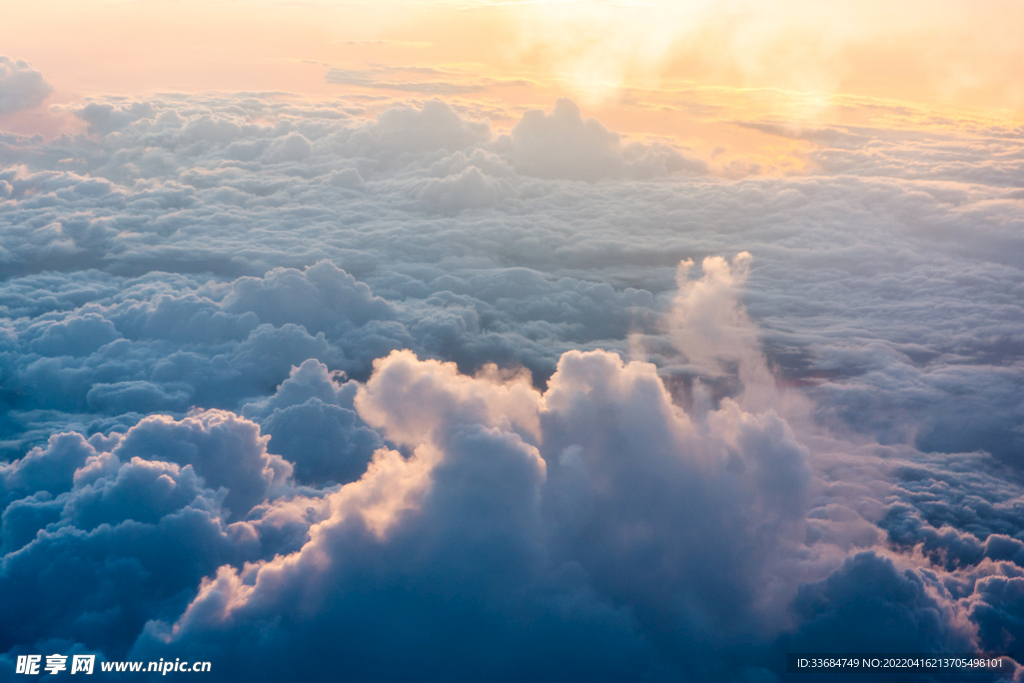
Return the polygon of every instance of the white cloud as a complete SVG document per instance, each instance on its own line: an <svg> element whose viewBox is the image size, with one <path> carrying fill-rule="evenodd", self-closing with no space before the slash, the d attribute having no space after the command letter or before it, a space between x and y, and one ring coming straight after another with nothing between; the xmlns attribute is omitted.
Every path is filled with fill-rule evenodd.
<svg viewBox="0 0 1024 683"><path fill-rule="evenodd" d="M53 91L52 86L45 81L41 73L33 69L30 63L23 60L0 55L0 114L7 114L36 107L42 103Z"/></svg>

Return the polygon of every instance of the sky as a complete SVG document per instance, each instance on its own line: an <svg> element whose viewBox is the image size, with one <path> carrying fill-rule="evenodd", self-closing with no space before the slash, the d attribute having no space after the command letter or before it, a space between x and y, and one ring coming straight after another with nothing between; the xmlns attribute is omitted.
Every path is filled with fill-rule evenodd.
<svg viewBox="0 0 1024 683"><path fill-rule="evenodd" d="M94 654L98 661L210 661L212 681L272 681L343 676L348 680L810 681L828 678L786 672L787 652L1016 653L1024 636L1024 118L1024 10L1018 2L607 2L43 1L0 3L0 616L0 680L21 680L19 656ZM992 674L941 672L876 680L989 681Z"/></svg>

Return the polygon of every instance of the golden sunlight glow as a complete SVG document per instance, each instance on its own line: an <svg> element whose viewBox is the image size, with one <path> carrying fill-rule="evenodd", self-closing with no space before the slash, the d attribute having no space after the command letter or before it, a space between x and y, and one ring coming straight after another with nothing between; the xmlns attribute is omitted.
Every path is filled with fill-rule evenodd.
<svg viewBox="0 0 1024 683"><path fill-rule="evenodd" d="M496 128L513 125L526 108L550 108L557 97L569 96L611 128L630 135L667 136L704 153L720 173L742 175L756 166L765 172L802 172L809 141L768 135L761 129L736 127L736 121L761 121L803 129L825 124L868 125L898 119L902 125L934 125L937 110L945 123L962 117L1016 121L1024 109L1024 4L1016 0L873 0L841 4L808 0L715 2L704 0L632 2L627 0L500 1L470 0L363 2L240 0L232 1L46 0L32 3L4 2L0 40L5 54L30 61L56 89L49 106L99 95L140 95L158 92L237 91L280 92L315 98L360 97L369 115L397 100L447 99L472 115L487 116ZM4 116L5 129L49 134L71 124L54 110ZM741 150L731 161L715 149Z"/></svg>

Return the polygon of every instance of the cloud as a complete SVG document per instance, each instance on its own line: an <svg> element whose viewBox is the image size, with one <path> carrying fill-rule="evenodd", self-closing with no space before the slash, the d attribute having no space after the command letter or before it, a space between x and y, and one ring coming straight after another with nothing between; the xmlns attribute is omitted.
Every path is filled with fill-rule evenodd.
<svg viewBox="0 0 1024 683"><path fill-rule="evenodd" d="M70 489L74 474L78 468L84 465L92 450L80 434L71 433L51 436L46 448L36 447L22 458L4 465L2 472L4 489L10 503L12 494L45 492L54 495Z"/></svg>
<svg viewBox="0 0 1024 683"><path fill-rule="evenodd" d="M794 647L808 652L831 646L835 629L841 626L847 647L853 652L870 652L888 650L899 652L970 651L974 645L973 630L969 621L961 615L946 589L929 574L908 569L900 570L891 560L863 551L846 560L842 566L821 582L803 587L795 602L795 609L807 620L792 642Z"/></svg>
<svg viewBox="0 0 1024 683"><path fill-rule="evenodd" d="M489 127L486 122L476 122L463 120L446 104L438 100L429 100L419 110L401 107L388 109L379 116L376 125L370 132L372 142L387 151L406 152L425 152L443 149L453 152L489 138Z"/></svg>
<svg viewBox="0 0 1024 683"><path fill-rule="evenodd" d="M300 133L292 133L273 142L269 147L266 153L267 160L272 163L291 162L301 161L309 157L313 151L311 143Z"/></svg>
<svg viewBox="0 0 1024 683"><path fill-rule="evenodd" d="M332 68L324 75L328 83L392 90L414 92L435 95L450 95L482 92L486 87L476 84L465 84L442 81L390 81L380 80L379 76L383 73L391 73L380 69L359 71L336 68Z"/></svg>
<svg viewBox="0 0 1024 683"><path fill-rule="evenodd" d="M978 600L972 605L971 619L979 625L980 637L987 647L994 649L1004 648L1020 641L1022 635L1021 606L1022 590L1024 582L1021 576L991 576L980 579L977 591Z"/></svg>
<svg viewBox="0 0 1024 683"><path fill-rule="evenodd" d="M996 126L963 130L950 121L939 118L934 128L910 137L879 127L848 127L836 126L811 129L797 128L773 122L736 122L741 126L790 139L810 140L817 143L808 158L825 173L832 175L885 176L912 179L926 179L1009 188L1017 187L1024 168L1021 147L1009 131Z"/></svg>
<svg viewBox="0 0 1024 683"><path fill-rule="evenodd" d="M111 322L94 313L90 313L79 317L73 317L46 327L42 333L31 342L32 350L45 356L61 356L66 355L77 356L86 355L113 341L120 336Z"/></svg>
<svg viewBox="0 0 1024 683"><path fill-rule="evenodd" d="M91 102L77 112L77 116L87 123L89 132L102 135L118 131L129 124L143 118L152 118L154 114L154 109L149 103L143 102L132 103L127 106L116 106L111 104Z"/></svg>
<svg viewBox="0 0 1024 683"><path fill-rule="evenodd" d="M290 376L269 399L244 406L241 413L259 420L264 432L271 436L268 449L294 464L294 476L298 482L307 484L346 483L360 479L374 452L383 445L380 435L363 422L354 411L354 398L356 387L354 382L337 383L339 377L323 364L311 359L292 369Z"/></svg>
<svg viewBox="0 0 1024 683"><path fill-rule="evenodd" d="M252 93L88 102L79 111L89 135L45 141L0 136L0 404L2 528L3 661L43 646L116 656L205 658L242 680L320 674L342 655L353 676L406 677L412 665L452 678L773 680L793 647L881 646L888 637L910 649L1011 648L1020 634L1017 588L1024 556L1018 452L1022 419L1021 205L1011 189L1013 142L999 148L995 129L930 137L907 129L819 131L806 139L820 151L858 155L857 164L800 177L713 178L680 147L626 140L566 101L525 115L508 135L494 135L488 122L440 100L400 103L365 117L356 100L316 103ZM924 172L937 155L956 159L934 174ZM996 166L984 146L1008 150Z"/></svg>
<svg viewBox="0 0 1024 683"><path fill-rule="evenodd" d="M605 351L564 355L544 395L533 388L527 375L504 375L492 368L475 377L461 376L453 365L420 360L409 352L395 352L375 364L374 374L354 399L360 417L411 453L407 459L386 448L379 449L362 478L329 495L332 512L299 552L238 571L226 567L205 584L176 625L151 623L135 652L149 654L167 646L198 654L209 642L240 659L250 656L244 643L274 614L304 614L309 628L351 633L367 611L391 610L393 595L453 596L457 606L399 601L404 618L423 619L418 610L429 608L444 631L482 609L512 610L527 622L521 639L534 646L554 629L559 639L581 637L579 618L604 613L597 637L621 640L619 647L636 650L639 633L658 642L669 627L708 623L711 638L746 630L759 611L754 598L782 548L777 535L799 521L808 476L805 451L776 417L744 415L733 403L710 420L711 431L702 435L670 399L651 364L628 363ZM492 649L506 634L503 626L484 622L484 633L444 650L468 656L477 641ZM350 664L357 672L375 666L377 647L347 649ZM452 675L470 678L491 669L493 662L480 661ZM433 661L434 638L428 638L408 654ZM612 605L628 606L637 625L626 629ZM672 668L683 666L679 643L668 640ZM274 654L294 665L288 639ZM316 596L326 593L354 598L325 603ZM541 621L536 617L559 603L567 605ZM732 544L718 543L728 528Z"/></svg>
<svg viewBox="0 0 1024 683"><path fill-rule="evenodd" d="M238 419L234 414L214 411L187 416L181 422L158 416L147 418L129 430L111 454L123 460L139 457L190 466L211 486L224 487L228 492L223 502L230 512L230 522L242 518L254 507L266 499L273 487L280 486L291 477L292 467L282 459L266 452L266 439L260 437L258 426Z"/></svg>
<svg viewBox="0 0 1024 683"><path fill-rule="evenodd" d="M887 179L901 167L876 167L871 178L843 176L726 182L697 177L675 186L622 178L602 189L527 174L529 134L517 153L441 102L389 110L376 121L357 121L328 108L304 109L251 97L87 105L122 117L97 147L70 148L68 142L9 148L7 157L30 164L3 171L12 199L5 204L4 272L27 278L55 269L76 273L74 281L8 279L3 295L5 310L44 312L53 296L78 309L97 287L111 297L122 276L142 276L154 268L199 274L195 282L175 288L197 292L209 274L222 281L261 276L276 267L300 269L327 258L383 298L402 303L408 318L393 313L350 337L341 368L364 377L372 359L401 346L454 359L470 371L488 361L523 363L542 378L552 372L559 354L581 343L626 350L625 336L638 327L651 337L652 354L667 340L652 327L679 260L753 249L756 262L746 303L759 321L771 355L793 363L785 372L817 372L819 412L889 442L913 436L922 447L968 451L978 445L1010 457L1020 410L1012 396L1018 384L1019 306L986 304L1011 295L1017 279L1017 204L997 187ZM599 162L564 171L571 176L595 167L607 179L628 171L630 150L596 122L588 123L565 107L521 121L523 135L563 125L572 144L555 161L594 157ZM177 294L141 305L161 312L167 332L145 332L149 340L242 340L260 324L239 310L228 315L199 292L193 304L209 312L176 318ZM965 390L987 407L957 427L950 397ZM295 355L252 392L214 405L237 408L238 400L266 392L304 359ZM38 360L33 377L62 373L65 387L74 375L59 361ZM41 356L59 351L36 338L49 321L40 320L24 338ZM182 386L166 386L169 409L197 397ZM287 142L301 146L302 163L274 156ZM133 372L92 379L102 384L149 380ZM851 338L844 316L855 306L863 336ZM258 125L253 117L282 116L280 126ZM134 289L142 299L157 296L152 284ZM318 324L306 315L300 322L313 337ZM87 388L70 403L85 411ZM535 173L555 173L537 156ZM79 171L56 170L70 157ZM956 326L961 314L976 321L969 327ZM263 321L280 327L286 312ZM588 226L585 240L575 230L581 220ZM1001 265L983 272L984 259ZM860 411L866 400L879 409Z"/></svg>
<svg viewBox="0 0 1024 683"><path fill-rule="evenodd" d="M456 213L464 209L489 207L497 203L500 196L504 193L501 184L475 167L471 166L461 173L441 179L430 179L418 194L418 198L427 205L446 213Z"/></svg>
<svg viewBox="0 0 1024 683"><path fill-rule="evenodd" d="M105 384L101 383L93 384L86 395L86 402L92 410L107 412L122 413L136 411L144 413L162 411L182 412L189 406L190 392L183 389L176 390L149 382L136 380Z"/></svg>
<svg viewBox="0 0 1024 683"><path fill-rule="evenodd" d="M109 656L126 652L147 618L164 610L168 615L180 610L182 594L223 562L236 563L290 551L301 543L312 520L320 514L318 500L296 496L288 484L291 466L265 451L266 437L260 437L258 426L233 415L213 411L174 421L167 418L148 418L123 434L96 435L87 441L77 432L53 436L47 449L38 449L5 472L6 491L37 489L37 493L8 505L3 514L4 567L0 574L6 615L2 636L7 647L44 638L62 638L91 643ZM268 497L289 494L271 512L258 505ZM227 524L226 518L247 520Z"/></svg>
<svg viewBox="0 0 1024 683"><path fill-rule="evenodd" d="M38 107L53 91L52 86L46 82L40 72L32 69L31 64L23 60L17 60L0 55L0 115Z"/></svg>
<svg viewBox="0 0 1024 683"><path fill-rule="evenodd" d="M623 148L619 135L608 130L596 119L583 119L577 104L565 98L558 100L549 115L539 110L529 110L511 131L509 142L510 156L518 171L542 177L592 181L610 178L635 177L641 178L662 176L675 171L686 171L692 173L706 173L707 167L701 162L686 158L676 150L661 146L648 147L638 142Z"/></svg>
<svg viewBox="0 0 1024 683"><path fill-rule="evenodd" d="M531 82L520 79L498 79L484 78L426 67L396 67L377 66L360 70L337 68L330 68L325 75L325 80L329 83L395 91L419 93L436 96L449 96L483 92L493 87L510 86L530 86ZM388 44L390 41L341 41L347 44L363 43ZM424 43L400 43L404 45L424 46Z"/></svg>

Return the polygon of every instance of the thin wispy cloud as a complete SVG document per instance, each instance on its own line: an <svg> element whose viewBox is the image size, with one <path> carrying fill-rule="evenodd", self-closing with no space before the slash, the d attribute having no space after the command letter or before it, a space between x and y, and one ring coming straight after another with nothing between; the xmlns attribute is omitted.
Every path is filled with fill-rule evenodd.
<svg viewBox="0 0 1024 683"><path fill-rule="evenodd" d="M325 76L328 83L369 88L419 93L429 95L453 95L484 92L493 88L506 87L525 87L532 84L528 81L521 79L483 79L453 72L427 67L372 67L360 70L351 70L334 67L329 69Z"/></svg>

